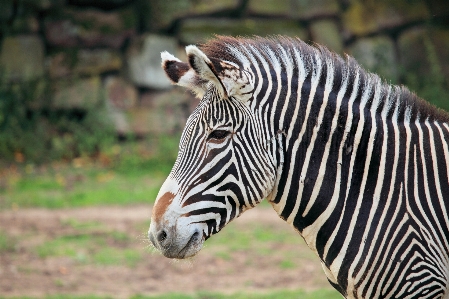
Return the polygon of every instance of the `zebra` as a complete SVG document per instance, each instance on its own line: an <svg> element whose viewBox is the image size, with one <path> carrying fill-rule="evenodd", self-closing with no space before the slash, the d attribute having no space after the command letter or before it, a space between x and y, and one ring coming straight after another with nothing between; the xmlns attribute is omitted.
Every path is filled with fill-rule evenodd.
<svg viewBox="0 0 449 299"><path fill-rule="evenodd" d="M364 70L349 56L342 58L320 45L309 45L299 39L283 37L263 37L241 38L218 36L200 47L190 45L186 47L187 64L167 52L161 53L163 69L172 83L192 90L201 100L188 119L180 140L177 160L159 192L152 212L149 237L154 246L169 258L183 259L196 255L207 239L218 232L229 222L265 199L270 203L279 216L294 228L318 257L329 283L346 298L449 298L449 114L429 104L405 88L388 84L375 75Z"/></svg>

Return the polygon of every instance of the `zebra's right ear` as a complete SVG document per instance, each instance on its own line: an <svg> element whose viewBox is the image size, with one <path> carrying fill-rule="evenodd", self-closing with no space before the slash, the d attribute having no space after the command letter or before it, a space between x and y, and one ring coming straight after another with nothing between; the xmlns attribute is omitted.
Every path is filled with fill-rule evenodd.
<svg viewBox="0 0 449 299"><path fill-rule="evenodd" d="M190 89L197 97L202 98L205 92L205 84L208 82L200 78L195 70L191 68L189 64L183 62L166 51L161 53L162 63L162 67L170 81L174 84Z"/></svg>

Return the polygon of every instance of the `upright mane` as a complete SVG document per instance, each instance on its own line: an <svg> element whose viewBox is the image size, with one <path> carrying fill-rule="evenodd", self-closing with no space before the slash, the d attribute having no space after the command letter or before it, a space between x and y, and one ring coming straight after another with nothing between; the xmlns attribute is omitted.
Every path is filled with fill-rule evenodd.
<svg viewBox="0 0 449 299"><path fill-rule="evenodd" d="M218 36L199 47L208 57L231 62L243 66L248 59L247 52L255 49L264 56L266 63L272 66L272 58L273 52L277 58L281 55L280 51L284 50L293 65L294 59L291 54L293 49L297 49L301 54L306 69L314 68L314 61L313 57L317 55L324 61L331 59L335 71L334 78L341 78L343 69L347 69L351 73L358 71L365 85L369 79L372 85L377 84L381 80L378 75L366 71L351 57L346 55L345 59L330 51L325 47L317 44L309 45L298 38L292 38L280 36L269 38L256 37L252 38L237 38L225 36ZM428 102L420 98L415 94L403 86L395 86L382 81L381 88L386 92L391 88L393 95L399 99L400 108L404 111L408 110L412 119L420 118L420 120L439 121L449 123L449 113L432 105Z"/></svg>

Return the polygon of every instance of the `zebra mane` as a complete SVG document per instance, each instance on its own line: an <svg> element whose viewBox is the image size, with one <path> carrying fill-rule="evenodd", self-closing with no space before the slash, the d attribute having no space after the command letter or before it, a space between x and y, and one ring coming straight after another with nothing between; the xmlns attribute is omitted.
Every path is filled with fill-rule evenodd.
<svg viewBox="0 0 449 299"><path fill-rule="evenodd" d="M391 85L380 79L378 75L366 71L351 57L346 55L344 59L335 53L331 52L325 47L317 44L309 45L298 38L292 38L281 36L266 38L256 36L253 38L237 38L226 36L218 36L199 47L210 58L228 61L244 67L252 63L248 55L254 55L254 51L256 51L265 58L266 63L273 67L273 59L277 59L285 70L285 65L281 62L286 58L295 66L295 59L292 54L294 50L298 51L306 69L311 70L315 65L314 57L318 56L323 61L331 61L334 68L334 82L338 82L343 75L343 72L348 71L353 74L357 72L361 75L363 86L367 87L367 83L373 86L380 84L382 89L382 93L387 93L389 89L393 93L389 97L399 98L399 103L401 110L408 112L411 119L427 119L449 123L449 113L436 107L409 91L406 87Z"/></svg>

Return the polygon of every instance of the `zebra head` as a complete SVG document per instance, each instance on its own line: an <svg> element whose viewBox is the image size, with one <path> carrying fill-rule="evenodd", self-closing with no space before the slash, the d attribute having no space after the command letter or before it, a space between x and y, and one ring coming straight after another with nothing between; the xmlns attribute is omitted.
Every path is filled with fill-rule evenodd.
<svg viewBox="0 0 449 299"><path fill-rule="evenodd" d="M201 98L199 105L190 116L181 137L177 159L168 177L159 191L152 213L149 237L151 241L167 258L185 258L193 256L201 249L204 241L212 235L220 231L226 224L246 210L253 207L269 194L274 186L276 167L273 144L260 120L264 113L251 105L254 94L254 74L249 66L240 65L234 62L209 57L195 46L187 46L186 51L189 63L185 63L166 52L162 53L162 66L172 83L188 88Z"/></svg>

